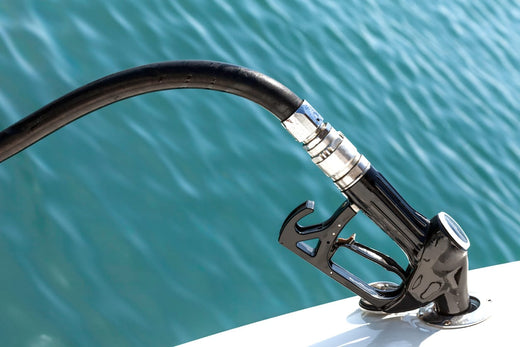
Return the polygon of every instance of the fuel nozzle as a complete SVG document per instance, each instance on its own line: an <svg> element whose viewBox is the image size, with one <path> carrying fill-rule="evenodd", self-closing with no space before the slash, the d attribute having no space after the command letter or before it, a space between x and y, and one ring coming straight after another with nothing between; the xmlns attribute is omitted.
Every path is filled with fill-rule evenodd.
<svg viewBox="0 0 520 347"><path fill-rule="evenodd" d="M460 227L450 216L442 212L430 220L412 208L385 178L370 163L343 134L332 127L305 101L292 116L281 123L302 144L314 163L328 176L347 199L327 221L313 226L301 226L298 221L314 210L314 203L306 202L295 209L285 221L280 232L279 242L361 297L360 305L365 309L390 313L407 311L433 304L437 313L443 315L460 315L471 310L472 305L467 286L468 258L469 240ZM408 264L403 270L395 260L381 252L359 243L352 237L347 240L338 238L339 233L358 211L362 211L398 245L407 256ZM399 284L380 282L368 284L331 259L339 247L344 247L398 275L403 281ZM315 247L311 247L304 241L319 238Z"/></svg>

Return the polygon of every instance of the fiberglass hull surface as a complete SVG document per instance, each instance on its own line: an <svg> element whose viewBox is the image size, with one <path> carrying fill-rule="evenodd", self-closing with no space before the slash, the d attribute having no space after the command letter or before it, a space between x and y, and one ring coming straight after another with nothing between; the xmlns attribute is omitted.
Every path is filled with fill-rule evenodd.
<svg viewBox="0 0 520 347"><path fill-rule="evenodd" d="M417 346L429 346L456 345L461 343L475 345L490 345L498 343L502 346L513 345L518 341L513 336L517 328L515 313L520 311L520 302L516 300L510 288L520 288L520 261L470 271L469 276L470 293L486 304L491 316L483 322L466 328L450 329L440 329L424 324L417 316L417 311L385 315L370 313L360 310L358 304L358 297L349 298L310 308L251 324L187 343L182 346L237 346L241 345L256 346Z"/></svg>

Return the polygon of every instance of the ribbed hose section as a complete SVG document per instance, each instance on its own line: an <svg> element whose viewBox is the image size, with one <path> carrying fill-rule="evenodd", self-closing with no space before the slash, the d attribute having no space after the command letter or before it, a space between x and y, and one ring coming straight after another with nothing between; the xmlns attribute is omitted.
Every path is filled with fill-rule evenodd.
<svg viewBox="0 0 520 347"><path fill-rule="evenodd" d="M146 65L122 71L99 79L75 90L50 103L11 126L0 132L0 163L69 123L93 111L118 101L138 95L156 91L172 89L204 89L220 91L244 97L264 107L282 121L290 117L301 104L303 100L279 82L263 74L238 66L211 61L195 61L188 60L167 62Z"/></svg>

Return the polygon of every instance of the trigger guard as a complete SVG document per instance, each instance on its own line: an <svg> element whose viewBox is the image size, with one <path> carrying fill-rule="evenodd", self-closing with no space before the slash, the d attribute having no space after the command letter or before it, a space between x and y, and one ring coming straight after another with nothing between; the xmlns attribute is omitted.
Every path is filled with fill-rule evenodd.
<svg viewBox="0 0 520 347"><path fill-rule="evenodd" d="M331 260L338 248L337 241L339 234L344 227L356 214L358 210L353 208L347 199L335 212L329 219L322 223L309 226L302 226L297 222L314 211L314 201L307 201L301 204L292 211L283 223L279 236L279 243L311 264L327 275L346 287L377 308L381 308L401 295L401 288L390 292L378 290ZM318 239L319 241L314 248L305 244L304 241Z"/></svg>

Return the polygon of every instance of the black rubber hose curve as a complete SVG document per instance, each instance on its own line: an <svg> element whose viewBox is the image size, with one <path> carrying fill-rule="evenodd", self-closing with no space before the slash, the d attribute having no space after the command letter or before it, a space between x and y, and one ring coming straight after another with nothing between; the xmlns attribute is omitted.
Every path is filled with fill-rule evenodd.
<svg viewBox="0 0 520 347"><path fill-rule="evenodd" d="M238 66L211 61L186 60L157 63L138 67L126 70L107 76L85 85L57 99L0 132L0 162L5 160L71 122L91 112L118 101L135 96L156 91L172 89L204 89L220 91L244 97L262 106L283 121L292 115L301 104L303 100L279 82L263 74Z"/></svg>

